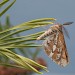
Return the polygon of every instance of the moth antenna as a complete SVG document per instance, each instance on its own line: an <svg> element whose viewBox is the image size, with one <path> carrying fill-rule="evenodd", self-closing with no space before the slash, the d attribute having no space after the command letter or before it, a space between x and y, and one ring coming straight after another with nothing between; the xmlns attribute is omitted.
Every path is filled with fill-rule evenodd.
<svg viewBox="0 0 75 75"><path fill-rule="evenodd" d="M70 40L70 37L67 29L63 26L62 25L64 33Z"/></svg>
<svg viewBox="0 0 75 75"><path fill-rule="evenodd" d="M75 22L66 22L62 25L69 25Z"/></svg>

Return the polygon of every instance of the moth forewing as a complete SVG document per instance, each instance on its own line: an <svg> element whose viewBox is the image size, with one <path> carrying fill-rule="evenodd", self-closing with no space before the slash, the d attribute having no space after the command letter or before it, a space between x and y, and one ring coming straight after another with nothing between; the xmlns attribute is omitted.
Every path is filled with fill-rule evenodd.
<svg viewBox="0 0 75 75"><path fill-rule="evenodd" d="M59 65L64 67L65 66L69 63L67 50L64 38L64 36L61 28L61 32L57 31L57 32L49 36L48 37L44 42L43 45L46 53L53 61ZM59 26L59 28L60 28L60 27Z"/></svg>
<svg viewBox="0 0 75 75"><path fill-rule="evenodd" d="M53 35L54 37L54 34L49 36L48 37L43 43L44 48L47 55L49 56L51 52L51 51L53 48L53 46L54 42L52 40L54 39Z"/></svg>
<svg viewBox="0 0 75 75"><path fill-rule="evenodd" d="M59 32L58 38L58 42L57 49L61 49L61 53L60 51L61 55L60 57L62 58L59 60L60 64L59 65L63 66L63 67L67 65L69 63L69 59L67 51L66 45L64 37L63 32L61 33ZM58 46L59 46L59 47L58 48Z"/></svg>

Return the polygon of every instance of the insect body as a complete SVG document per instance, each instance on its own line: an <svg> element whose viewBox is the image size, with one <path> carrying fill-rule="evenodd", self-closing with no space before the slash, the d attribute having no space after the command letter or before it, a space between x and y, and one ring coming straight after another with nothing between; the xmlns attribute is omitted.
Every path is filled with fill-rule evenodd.
<svg viewBox="0 0 75 75"><path fill-rule="evenodd" d="M64 37L62 29L63 29L63 26L59 24L56 24L56 25L49 27L51 28L47 30L47 31L37 38L37 40L43 39L43 38L47 37L43 44L46 54L56 63L59 65L64 67L65 66L69 63L69 59L66 46ZM64 25L68 25L72 23L73 22L68 22L66 23L62 24Z"/></svg>
<svg viewBox="0 0 75 75"><path fill-rule="evenodd" d="M37 40L43 39L44 38L55 33L56 31L57 33L58 28L57 30L57 25L53 25L55 26L51 26L50 29L47 30L47 31L37 38Z"/></svg>

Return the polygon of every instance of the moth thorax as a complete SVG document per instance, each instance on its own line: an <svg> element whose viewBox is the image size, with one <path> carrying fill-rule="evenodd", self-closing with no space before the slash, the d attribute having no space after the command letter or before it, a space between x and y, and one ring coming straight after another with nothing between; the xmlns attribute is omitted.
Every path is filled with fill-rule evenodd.
<svg viewBox="0 0 75 75"><path fill-rule="evenodd" d="M59 29L63 26L59 24L55 24L54 26L51 26L51 28L55 29Z"/></svg>

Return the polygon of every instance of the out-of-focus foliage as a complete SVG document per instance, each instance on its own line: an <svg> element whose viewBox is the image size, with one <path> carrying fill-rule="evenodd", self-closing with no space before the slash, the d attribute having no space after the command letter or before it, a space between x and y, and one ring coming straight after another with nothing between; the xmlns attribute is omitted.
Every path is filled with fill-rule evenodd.
<svg viewBox="0 0 75 75"><path fill-rule="evenodd" d="M32 54L31 53L33 53L29 50L28 49L33 47L34 48L36 47L36 50L37 48L38 47L40 47L42 46L37 44L33 41L36 41L36 38L44 32L40 32L28 35L22 36L19 35L19 33L25 31L25 32L45 25L44 23L46 23L46 25L50 24L54 24L51 22L46 22L50 20L50 21L54 19L52 18L48 18L40 19L29 21L19 25L13 27L12 28L9 20L9 16L7 16L6 23L7 24L3 26L0 22L1 33L0 31L0 41L1 39L0 44L0 54L2 58L2 55L5 59L6 57L5 62L8 58L8 61L7 63L2 61L1 62L0 64L3 65L11 67L15 67L22 68L28 70L32 70L36 72L41 74L41 72L40 72L35 68L38 67L41 69L43 69L47 71L47 68L46 67L39 64L30 59L26 58L27 57L29 56L26 54L27 52L30 53L31 57L33 58L31 59L35 59L35 58L37 55L39 51L40 50L37 50ZM18 48L17 50L23 54L21 55L25 55L26 57L21 56L17 54L16 53L14 48ZM9 62L8 64L9 60L8 57L9 58L17 64L19 65L13 65L15 64L11 65ZM17 36L14 36L15 35Z"/></svg>
<svg viewBox="0 0 75 75"><path fill-rule="evenodd" d="M0 17L13 5L16 1L17 0L13 0L13 2L8 5L5 9L0 12ZM8 2L10 1L8 0L2 0L4 1L0 2L0 8L3 6Z"/></svg>
<svg viewBox="0 0 75 75"><path fill-rule="evenodd" d="M19 33L24 32L22 31L26 32L36 28L39 28L41 26L45 26L51 24L53 24L55 20L54 18L46 18L38 19L30 21L17 25L13 27L12 28L10 21L9 22L9 17L8 15L6 19L6 23L5 25L1 24L1 21L0 24L0 65L8 66L9 67L13 67L25 69L27 71L33 71L37 73L41 74L43 73L38 70L41 69L47 71L47 66L46 68L44 64L44 66L41 64L34 61L37 56L39 52L38 50L34 50L36 51L33 53L28 49L31 48L36 48L36 49L40 47L42 47L42 45L39 45L35 43L37 37L41 35L41 34L45 32L43 31L44 32L40 32L36 33L23 36L20 36ZM4 11L0 12L0 17L14 4L16 0L12 0L14 1L8 6L4 9L2 10ZM0 2L0 8L6 4L6 3L10 1L8 0L2 0L4 1ZM33 60L29 59L28 57L29 57L27 53L28 52L30 54ZM19 55L18 52L22 54L24 56ZM11 63L15 63L16 64L11 64Z"/></svg>

